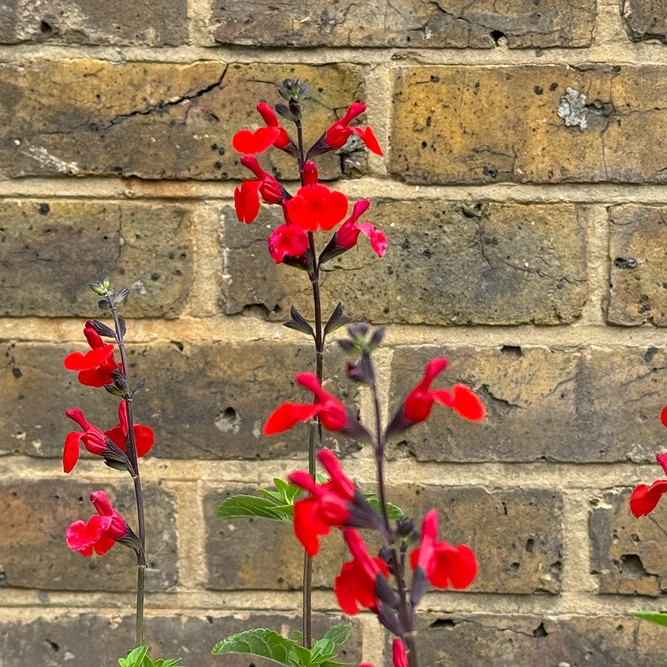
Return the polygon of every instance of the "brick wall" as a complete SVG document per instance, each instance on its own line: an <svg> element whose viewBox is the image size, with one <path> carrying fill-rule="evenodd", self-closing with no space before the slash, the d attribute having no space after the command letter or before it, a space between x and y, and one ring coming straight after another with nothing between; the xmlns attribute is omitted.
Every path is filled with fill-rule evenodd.
<svg viewBox="0 0 667 667"><path fill-rule="evenodd" d="M103 486L121 509L131 506L131 492L122 476L86 460L66 479L59 463L68 407L79 406L101 424L113 424L113 402L78 385L61 367L63 355L80 346L82 319L96 313L87 281L105 276L135 288L128 309L133 372L149 380L137 413L158 432L154 455L143 464L150 503L149 640L192 667L247 667L249 661L213 659L209 648L224 635L262 623L279 629L298 626L300 556L288 529L258 522L228 524L214 518L215 506L229 493L266 484L304 459L304 430L266 441L256 434L268 411L285 397L297 398L291 373L312 366L312 353L299 336L279 326L293 300L307 313L310 298L302 276L271 263L262 243L277 214L267 209L252 227L236 223L230 196L243 171L229 145L232 132L255 121L251 108L261 98L275 99L271 83L293 75L311 83L310 140L354 97L369 103L368 119L389 151L386 162L357 150L323 161L323 174L348 195L373 197L372 219L388 234L391 249L381 261L364 248L347 254L323 281L327 308L340 297L354 316L391 325L380 369L390 404L412 384L426 358L446 354L452 361L448 379L467 382L483 396L490 415L482 427L458 421L442 411L393 446L388 470L392 500L418 512L434 505L444 512L443 535L472 545L481 559L480 575L470 592L431 594L422 615L424 666L660 666L665 663L664 632L628 617L632 609L662 609L667 573L667 506L642 521L630 517L626 501L633 484L659 476L651 457L666 442L658 411L666 402L667 248L667 13L654 0L519 0L513 3L409 0L270 3L265 0L0 0L0 453L0 666L101 667L132 641L132 556L121 549L89 562L67 551L62 535L69 522L88 515L87 493ZM343 552L339 536L330 538L315 572L319 628L338 615L329 587ZM386 641L372 616L358 616L347 658L387 666ZM334 441L361 483L374 479L369 451ZM326 365L339 391L369 412L368 396L357 396L341 375L341 356L331 348ZM294 179L294 167L282 155L272 155L275 171Z"/></svg>

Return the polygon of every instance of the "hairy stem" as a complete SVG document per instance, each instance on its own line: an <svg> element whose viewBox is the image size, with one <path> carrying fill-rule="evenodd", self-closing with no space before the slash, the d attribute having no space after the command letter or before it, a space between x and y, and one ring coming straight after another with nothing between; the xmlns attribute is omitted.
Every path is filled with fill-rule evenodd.
<svg viewBox="0 0 667 667"><path fill-rule="evenodd" d="M145 553L145 517L143 491L139 469L137 452L134 431L134 424L132 391L130 388L127 395L123 398L127 410L128 432L126 438L126 451L131 468L130 473L133 479L137 511L138 529L138 535L141 547L137 552L137 568L136 641L137 646L143 645L144 585L146 564ZM115 331L121 358L123 376L128 387L130 386L127 358L123 331L115 304L110 303L110 310L113 318Z"/></svg>

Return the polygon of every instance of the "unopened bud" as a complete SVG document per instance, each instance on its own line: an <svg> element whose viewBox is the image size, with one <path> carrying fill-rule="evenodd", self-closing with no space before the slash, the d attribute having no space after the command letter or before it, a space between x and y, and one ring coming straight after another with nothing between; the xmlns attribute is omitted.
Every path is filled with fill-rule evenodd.
<svg viewBox="0 0 667 667"><path fill-rule="evenodd" d="M90 289L95 292L99 296L107 296L110 287L110 283L108 279L104 279L103 281L95 282L89 284Z"/></svg>

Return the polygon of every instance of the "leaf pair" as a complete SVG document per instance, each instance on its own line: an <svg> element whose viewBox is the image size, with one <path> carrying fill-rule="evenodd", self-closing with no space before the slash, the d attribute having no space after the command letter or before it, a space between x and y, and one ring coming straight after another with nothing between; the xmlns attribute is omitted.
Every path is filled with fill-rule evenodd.
<svg viewBox="0 0 667 667"><path fill-rule="evenodd" d="M297 644L298 639L288 639L272 630L260 628L239 633L224 639L213 648L213 655L230 654L237 654L250 655L267 659L287 667L339 667L346 664L336 660L336 647L344 643L349 637L351 630L351 624L342 624L331 627L321 639L315 641L311 650Z"/></svg>
<svg viewBox="0 0 667 667"><path fill-rule="evenodd" d="M279 478L273 480L276 491L260 489L263 496L256 496L240 494L231 496L221 503L217 510L216 515L221 519L230 519L254 517L264 518L292 524L293 518L293 506L298 497L303 493L302 489Z"/></svg>

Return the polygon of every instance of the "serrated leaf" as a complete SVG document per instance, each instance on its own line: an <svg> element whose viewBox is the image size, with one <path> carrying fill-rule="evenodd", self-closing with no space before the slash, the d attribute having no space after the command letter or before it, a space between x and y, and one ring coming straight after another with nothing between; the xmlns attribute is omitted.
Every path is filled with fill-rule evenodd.
<svg viewBox="0 0 667 667"><path fill-rule="evenodd" d="M387 502L387 512L390 520L397 520L406 516L402 509L393 503ZM372 507L379 513L381 513L380 501L376 494L372 493L365 493L364 496Z"/></svg>
<svg viewBox="0 0 667 667"><path fill-rule="evenodd" d="M285 504L293 504L298 497L304 493L302 488L287 482L279 478L274 478L273 481L277 490Z"/></svg>
<svg viewBox="0 0 667 667"><path fill-rule="evenodd" d="M238 633L220 641L211 652L215 655L228 654L235 654L252 655L265 658L288 667L290 666L289 657L295 643L291 640L285 638L274 631L267 629L256 629Z"/></svg>
<svg viewBox="0 0 667 667"><path fill-rule="evenodd" d="M258 492L269 498L273 500L277 503L283 503L283 498L281 493L277 491L270 490L264 489L258 489Z"/></svg>
<svg viewBox="0 0 667 667"><path fill-rule="evenodd" d="M348 623L335 625L328 629L322 638L331 641L336 645L341 645L349 638L351 631L352 625Z"/></svg>
<svg viewBox="0 0 667 667"><path fill-rule="evenodd" d="M637 617L657 624L663 626L667 627L667 613L657 612L643 611L639 611L632 614Z"/></svg>
<svg viewBox="0 0 667 667"><path fill-rule="evenodd" d="M254 517L264 518L281 521L285 521L285 516L274 510L277 505L271 500L257 496L239 494L231 496L223 501L218 508L216 512L217 517L221 519L232 519Z"/></svg>

